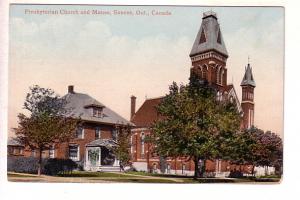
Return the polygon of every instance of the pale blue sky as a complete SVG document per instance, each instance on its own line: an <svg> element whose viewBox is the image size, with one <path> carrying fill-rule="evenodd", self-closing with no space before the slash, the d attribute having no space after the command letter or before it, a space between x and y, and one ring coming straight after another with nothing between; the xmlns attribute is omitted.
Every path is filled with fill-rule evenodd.
<svg viewBox="0 0 300 200"><path fill-rule="evenodd" d="M87 93L125 117L129 119L129 97L133 94L137 96L138 109L145 99L164 95L168 90L168 86L173 81L187 83L189 74L190 63L189 54L196 35L201 23L202 13L212 9L217 15L229 56L227 64L228 72L228 83L233 82L240 98L241 94L240 83L249 54L257 87L255 91L255 125L265 130L272 130L282 134L283 122L283 64L284 42L284 9L280 7L179 7L165 6L161 7L149 6L106 6L20 5L12 5L10 9L10 73L9 77L10 89L10 104L9 117L10 127L15 126L17 113L22 111L22 104L29 86L35 84L52 88L60 94L64 95L68 84L75 84L75 91ZM32 10L39 9L58 10L62 9L73 10L95 9L102 10L130 10L134 12L138 10L145 10L150 12L153 10L168 11L173 14L169 16L134 16L72 15L25 15L23 10L27 8Z"/></svg>

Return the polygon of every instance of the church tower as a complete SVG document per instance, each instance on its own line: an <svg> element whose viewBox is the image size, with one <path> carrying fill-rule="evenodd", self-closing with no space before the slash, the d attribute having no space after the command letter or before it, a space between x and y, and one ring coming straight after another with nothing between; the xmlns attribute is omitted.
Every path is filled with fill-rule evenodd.
<svg viewBox="0 0 300 200"><path fill-rule="evenodd" d="M191 75L194 74L199 78L206 81L210 84L217 87L217 89L223 91L225 86L227 85L227 74L226 63L228 55L221 31L217 16L215 12L210 11L203 13L202 22L191 51L190 56L192 64L191 71Z"/></svg>
<svg viewBox="0 0 300 200"><path fill-rule="evenodd" d="M249 62L247 66L245 69L245 73L243 79L241 83L242 91L242 100L241 105L243 112L242 127L246 129L250 128L253 126L254 122L254 89L256 86L253 76L252 71L252 67L251 69Z"/></svg>

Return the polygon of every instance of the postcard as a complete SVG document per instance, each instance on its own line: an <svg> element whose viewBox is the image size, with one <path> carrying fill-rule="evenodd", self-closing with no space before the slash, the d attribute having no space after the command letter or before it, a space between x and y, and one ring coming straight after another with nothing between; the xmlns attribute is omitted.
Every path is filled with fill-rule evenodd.
<svg viewBox="0 0 300 200"><path fill-rule="evenodd" d="M7 177L9 182L100 183L174 183L178 184L225 183L280 183L283 172L283 83L284 61L284 7L225 7L177 6L72 5L28 4L11 4L9 9L9 57L8 76L9 90L7 160Z"/></svg>

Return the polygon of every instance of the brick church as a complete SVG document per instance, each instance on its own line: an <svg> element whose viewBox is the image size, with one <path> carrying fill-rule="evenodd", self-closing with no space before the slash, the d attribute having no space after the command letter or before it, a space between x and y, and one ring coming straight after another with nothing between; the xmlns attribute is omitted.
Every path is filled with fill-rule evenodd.
<svg viewBox="0 0 300 200"><path fill-rule="evenodd" d="M246 67L244 76L240 85L242 88L242 97L240 102L235 90L234 85L227 83L227 68L226 63L229 56L223 38L221 30L216 13L210 11L203 14L202 22L189 55L191 60L191 65L190 73L196 74L199 79L205 80L211 85L217 89L217 98L221 99L226 98L234 100L242 118L241 128L250 128L254 122L254 89L256 85L253 77L252 70L249 63ZM163 97L154 98L145 100L141 107L136 111L136 96L131 96L131 122L136 125L132 130L132 135L130 139L131 145L131 152L133 165L137 170L144 171L148 171L160 173L161 165L161 158L153 153L153 144L144 143L146 135L151 134L150 128L152 123L159 119L156 107L162 101ZM188 175L193 175L195 170L193 161L189 161L182 157L168 158L164 159L165 173ZM217 160L213 161L207 161L205 170L213 176L227 176L231 170L235 170L236 166L231 165L226 161ZM251 171L251 166L242 166L242 170L247 173Z"/></svg>

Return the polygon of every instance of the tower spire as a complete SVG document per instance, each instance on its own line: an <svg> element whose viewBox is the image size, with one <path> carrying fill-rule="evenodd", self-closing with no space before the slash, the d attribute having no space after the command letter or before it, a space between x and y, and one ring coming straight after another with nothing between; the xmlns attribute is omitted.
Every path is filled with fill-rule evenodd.
<svg viewBox="0 0 300 200"><path fill-rule="evenodd" d="M226 64L228 56L228 53L226 49L225 43L223 39L221 30L220 26L218 22L217 14L211 9L203 13L202 22L200 28L196 37L190 53L190 57L192 62L191 75L193 74L200 79L205 80L210 84L216 86L219 90L223 90L227 83L227 73Z"/></svg>
<svg viewBox="0 0 300 200"><path fill-rule="evenodd" d="M247 129L252 127L254 123L254 89L256 86L253 76L249 61L249 55L248 57L248 63L246 67L245 68L245 73L243 79L241 83L242 91L242 100L241 105L243 112L243 127Z"/></svg>

